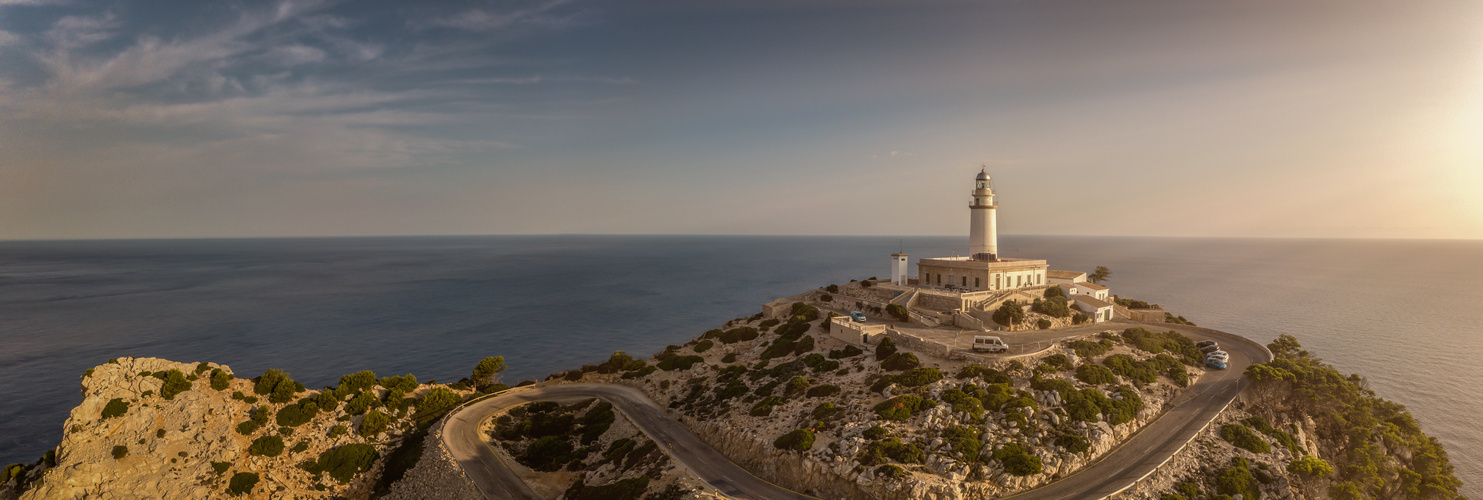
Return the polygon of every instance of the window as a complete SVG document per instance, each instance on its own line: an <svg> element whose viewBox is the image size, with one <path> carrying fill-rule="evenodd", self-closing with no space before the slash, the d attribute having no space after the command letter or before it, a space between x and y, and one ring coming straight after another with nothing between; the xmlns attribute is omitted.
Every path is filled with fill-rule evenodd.
<svg viewBox="0 0 1483 500"><path fill-rule="evenodd" d="M936 275L936 284L940 285L942 280L942 277L940 273Z"/></svg>
<svg viewBox="0 0 1483 500"><path fill-rule="evenodd" d="M978 288L981 286L980 283L980 278L976 277L975 276L974 283L974 288Z"/></svg>
<svg viewBox="0 0 1483 500"><path fill-rule="evenodd" d="M966 276L962 277L961 278L961 286L967 287L967 280Z"/></svg>

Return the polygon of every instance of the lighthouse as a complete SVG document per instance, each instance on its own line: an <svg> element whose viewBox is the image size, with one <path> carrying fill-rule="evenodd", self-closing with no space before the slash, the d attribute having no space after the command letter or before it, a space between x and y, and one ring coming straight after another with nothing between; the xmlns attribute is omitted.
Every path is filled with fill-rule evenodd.
<svg viewBox="0 0 1483 500"><path fill-rule="evenodd" d="M971 259L979 261L998 261L996 209L990 176L986 172L985 167L976 177L970 208L971 216L970 220L969 243Z"/></svg>

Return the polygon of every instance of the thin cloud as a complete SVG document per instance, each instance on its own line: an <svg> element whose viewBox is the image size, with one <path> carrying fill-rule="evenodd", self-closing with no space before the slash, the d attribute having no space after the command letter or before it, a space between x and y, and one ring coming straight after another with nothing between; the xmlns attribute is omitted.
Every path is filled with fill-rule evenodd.
<svg viewBox="0 0 1483 500"><path fill-rule="evenodd" d="M472 31L489 31L509 28L520 25L532 25L552 27L565 27L576 23L580 13L558 14L554 12L558 8L571 3L571 0L551 0L532 7L503 12L497 12L491 9L471 9L456 15L434 20L432 25Z"/></svg>

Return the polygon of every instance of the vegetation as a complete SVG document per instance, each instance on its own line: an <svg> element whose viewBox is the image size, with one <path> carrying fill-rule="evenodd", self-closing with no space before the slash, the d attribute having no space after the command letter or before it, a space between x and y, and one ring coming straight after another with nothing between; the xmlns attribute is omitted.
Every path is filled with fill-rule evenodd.
<svg viewBox="0 0 1483 500"><path fill-rule="evenodd" d="M211 466L214 472L219 475L224 473L229 470L232 464L231 462L211 462Z"/></svg>
<svg viewBox="0 0 1483 500"><path fill-rule="evenodd" d="M1307 351L1292 336L1282 335L1268 346L1275 358L1271 363L1249 365L1245 374L1252 383L1249 390L1257 409L1270 419L1280 417L1293 422L1311 417L1317 425L1316 434L1326 441L1322 448L1335 450L1331 457L1334 486L1329 492L1333 498L1382 498L1397 497L1457 499L1460 485L1446 452L1435 438L1425 435L1404 406L1378 397L1358 375L1345 376ZM1391 454L1388 450L1407 450Z"/></svg>
<svg viewBox="0 0 1483 500"><path fill-rule="evenodd" d="M917 357L913 353L907 352L897 352L885 358L881 363L881 368L890 371L899 371L912 369L920 366L921 364Z"/></svg>
<svg viewBox="0 0 1483 500"><path fill-rule="evenodd" d="M936 401L915 395L902 395L887 400L877 404L873 409L879 417L885 420L902 421L908 419L912 414L937 406Z"/></svg>
<svg viewBox="0 0 1483 500"><path fill-rule="evenodd" d="M230 383L233 378L231 374L219 369L213 369L210 376L210 386L213 390L222 391L230 387Z"/></svg>
<svg viewBox="0 0 1483 500"><path fill-rule="evenodd" d="M390 416L377 410L372 410L367 412L360 425L357 432L361 436L367 438L372 438L378 434L385 431L391 420Z"/></svg>
<svg viewBox="0 0 1483 500"><path fill-rule="evenodd" d="M827 356L831 359L842 359L857 356L863 353L863 351L854 345L847 345L843 350L831 350Z"/></svg>
<svg viewBox="0 0 1483 500"><path fill-rule="evenodd" d="M1142 328L1131 328L1122 332L1121 337L1125 343L1140 350L1154 354L1168 353L1182 359L1185 364L1195 365L1199 364L1203 354L1195 345L1194 341L1182 334L1171 330L1163 333L1155 333Z"/></svg>
<svg viewBox="0 0 1483 500"><path fill-rule="evenodd" d="M1073 453L1086 453L1090 448L1090 444L1082 435L1067 433L1059 436L1055 439L1055 444Z"/></svg>
<svg viewBox="0 0 1483 500"><path fill-rule="evenodd" d="M1331 475L1333 471L1332 467L1322 459L1312 455L1308 455L1294 460L1289 463L1287 470L1291 473L1309 477L1325 477Z"/></svg>
<svg viewBox="0 0 1483 500"><path fill-rule="evenodd" d="M308 461L299 466L305 470L316 475L326 472L331 477L343 484L349 482L356 474L369 470L379 456L373 445L356 443L340 446L326 451L315 461Z"/></svg>
<svg viewBox="0 0 1483 500"><path fill-rule="evenodd" d="M993 321L1003 326L1012 326L1021 323L1026 316L1021 304L1013 300L1009 300L1000 305L995 311L992 316Z"/></svg>
<svg viewBox="0 0 1483 500"><path fill-rule="evenodd" d="M876 347L875 352L875 356L878 361L882 361L897 353L897 348L894 341L891 337L887 336L886 335Z"/></svg>
<svg viewBox="0 0 1483 500"><path fill-rule="evenodd" d="M306 390L301 384L292 380L287 373L277 369L269 369L261 376L254 380L254 393L269 396L269 402L277 404L286 403L292 399L294 394Z"/></svg>
<svg viewBox="0 0 1483 500"><path fill-rule="evenodd" d="M249 454L255 456L260 456L275 457L281 454L285 446L282 438L276 435L269 435L260 437L253 441L249 449Z"/></svg>
<svg viewBox="0 0 1483 500"><path fill-rule="evenodd" d="M1255 475L1251 471L1249 462L1241 457L1233 457L1229 466L1219 471L1215 480L1217 492L1226 495L1243 495L1244 499L1257 500L1261 498L1260 485Z"/></svg>
<svg viewBox="0 0 1483 500"><path fill-rule="evenodd" d="M697 342L692 348L692 350L697 353L702 353L710 349L714 346L714 342L708 339Z"/></svg>
<svg viewBox="0 0 1483 500"><path fill-rule="evenodd" d="M885 464L888 459L907 464L921 463L925 457L923 450L915 444L904 443L898 438L892 437L885 440L872 442L865 447L857 458L864 465L869 466Z"/></svg>
<svg viewBox="0 0 1483 500"><path fill-rule="evenodd" d="M294 404L285 406L276 413L275 418L277 425L287 427L297 427L309 422L320 410L318 403L315 398L305 398Z"/></svg>
<svg viewBox="0 0 1483 500"><path fill-rule="evenodd" d="M476 386L481 386L486 382L493 383L498 382L498 375L507 369L504 356L493 356L482 359L473 370L470 379Z"/></svg>
<svg viewBox="0 0 1483 500"><path fill-rule="evenodd" d="M1036 328L1042 330L1050 328L1053 324L1049 319L1041 318L1036 321Z"/></svg>
<svg viewBox="0 0 1483 500"><path fill-rule="evenodd" d="M1097 341L1083 340L1078 340L1068 343L1067 346L1072 349L1077 356L1081 358L1090 358L1100 356L1109 351L1114 345L1111 340L1104 338Z"/></svg>
<svg viewBox="0 0 1483 500"><path fill-rule="evenodd" d="M1067 298L1059 293L1060 287L1051 287L1046 290L1046 296L1042 299L1036 299L1032 304L1032 310L1039 313L1058 318L1070 317L1071 313L1070 307ZM1055 294L1051 293L1054 290Z"/></svg>
<svg viewBox="0 0 1483 500"><path fill-rule="evenodd" d="M170 369L166 375L160 391L161 396L167 400L172 400L178 394L192 388L192 383L186 379L185 375L179 369Z"/></svg>
<svg viewBox="0 0 1483 500"><path fill-rule="evenodd" d="M829 401L818 405L811 412L812 417L817 420L825 420L835 415L842 410Z"/></svg>
<svg viewBox="0 0 1483 500"><path fill-rule="evenodd" d="M758 338L759 334L757 329L750 327L740 327L721 332L718 337L720 341L726 344L731 344L744 341L750 341Z"/></svg>
<svg viewBox="0 0 1483 500"><path fill-rule="evenodd" d="M1245 449L1254 453L1266 453L1270 451L1270 446L1247 427L1239 423L1231 423L1223 426L1220 433L1222 438L1237 447Z"/></svg>
<svg viewBox="0 0 1483 500"><path fill-rule="evenodd" d="M774 446L779 449L799 451L806 451L812 448L815 438L814 433L808 429L797 429L781 436L774 441Z"/></svg>
<svg viewBox="0 0 1483 500"><path fill-rule="evenodd" d="M611 484L599 486L586 486L584 479L579 479L569 488L565 491L563 498L570 500L638 500L646 492L650 478L646 477L639 477L616 481Z"/></svg>
<svg viewBox="0 0 1483 500"><path fill-rule="evenodd" d="M268 407L264 406L260 406L250 411L249 420L238 424L236 429L239 434L246 435L250 435L262 426L269 422L270 416Z"/></svg>
<svg viewBox="0 0 1483 500"><path fill-rule="evenodd" d="M112 448L112 454L113 458L117 460L125 458L129 452L127 446L123 445L117 445Z"/></svg>
<svg viewBox="0 0 1483 500"><path fill-rule="evenodd" d="M120 398L114 398L107 403L101 413L101 419L108 419L124 415L127 411L129 407L129 403L125 402Z"/></svg>
<svg viewBox="0 0 1483 500"><path fill-rule="evenodd" d="M1029 453L1028 447L1018 443L1008 443L993 452L993 458L1001 462L1006 472L1018 476L1026 476L1040 473L1043 467L1041 460L1037 457Z"/></svg>
<svg viewBox="0 0 1483 500"><path fill-rule="evenodd" d="M437 387L424 396L415 403L416 412L413 418L420 423L429 423L448 411L462 402L462 398L455 393L445 387Z"/></svg>
<svg viewBox="0 0 1483 500"><path fill-rule="evenodd" d="M909 311L902 304L892 303L886 306L885 311L888 314L898 321L903 322L909 321Z"/></svg>
<svg viewBox="0 0 1483 500"><path fill-rule="evenodd" d="M229 481L228 492L233 496L238 496L250 493L259 480L258 474L254 473L241 472L233 475Z"/></svg>
<svg viewBox="0 0 1483 500"><path fill-rule="evenodd" d="M1113 273L1105 266L1097 266L1094 271L1088 275L1088 279L1093 283L1101 283L1108 280Z"/></svg>
<svg viewBox="0 0 1483 500"><path fill-rule="evenodd" d="M811 398L826 397L837 395L842 391L838 385L820 385L809 388L806 393L806 396Z"/></svg>
<svg viewBox="0 0 1483 500"><path fill-rule="evenodd" d="M965 462L973 463L978 461L982 444L980 440L980 431L974 428L957 426L944 429L941 433L941 438L950 445L953 451L962 454L962 458Z"/></svg>
<svg viewBox="0 0 1483 500"><path fill-rule="evenodd" d="M1076 374L1076 378L1084 383L1092 385L1098 385L1112 383L1117 380L1113 372L1107 368L1101 366L1090 364L1083 364L1077 368Z"/></svg>

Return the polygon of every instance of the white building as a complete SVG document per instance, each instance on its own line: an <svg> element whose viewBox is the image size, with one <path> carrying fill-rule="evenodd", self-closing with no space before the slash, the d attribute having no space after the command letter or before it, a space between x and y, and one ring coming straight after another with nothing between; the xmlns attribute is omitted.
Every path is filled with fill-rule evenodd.
<svg viewBox="0 0 1483 500"><path fill-rule="evenodd" d="M1047 265L1045 260L1005 258L999 256L997 250L997 206L990 178L985 170L976 177L970 207L969 256L920 259L918 263L919 281L920 287L965 291L999 290L1042 286L1047 285L1046 275Z"/></svg>
<svg viewBox="0 0 1483 500"><path fill-rule="evenodd" d="M1112 303L1092 297L1088 295L1077 295L1073 297L1075 307L1084 312L1091 318L1094 323L1099 323L1112 320L1114 312L1114 307Z"/></svg>

